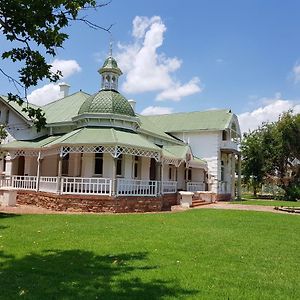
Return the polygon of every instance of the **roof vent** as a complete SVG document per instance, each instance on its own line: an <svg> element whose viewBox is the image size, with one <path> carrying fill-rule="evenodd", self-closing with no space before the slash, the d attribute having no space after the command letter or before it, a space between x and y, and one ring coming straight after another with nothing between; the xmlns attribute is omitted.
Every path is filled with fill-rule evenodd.
<svg viewBox="0 0 300 300"><path fill-rule="evenodd" d="M60 98L63 98L68 96L69 95L69 91L70 85L67 85L69 84L62 82L64 83L59 83L60 91L60 95L59 93Z"/></svg>
<svg viewBox="0 0 300 300"><path fill-rule="evenodd" d="M128 100L128 101L132 108L135 113L135 111L136 101L132 99Z"/></svg>

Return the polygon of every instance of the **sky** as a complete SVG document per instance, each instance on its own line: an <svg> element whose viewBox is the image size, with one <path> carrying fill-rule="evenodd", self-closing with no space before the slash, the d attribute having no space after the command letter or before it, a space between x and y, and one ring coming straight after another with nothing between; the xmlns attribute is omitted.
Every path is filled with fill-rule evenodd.
<svg viewBox="0 0 300 300"><path fill-rule="evenodd" d="M158 114L207 110L214 109L230 109L238 115L242 132L257 128L262 122L275 121L282 112L293 108L295 113L300 113L300 0L226 0L191 0L183 2L178 0L154 0L150 1L132 0L113 0L110 4L96 11L85 12L90 21L104 27L112 25L113 54L123 72L119 82L119 91L128 99L133 99L137 102L136 109L139 114ZM63 73L62 81L70 85L70 94L82 90L91 94L100 90L100 77L97 72L109 52L110 36L105 31L92 29L82 23L78 22L73 24L66 30L70 37L55 58L48 58L54 70L60 69ZM59 85L42 82L29 91L28 100L36 104L42 105L59 97ZM0 94L5 94L10 91L15 92L15 87L0 75ZM19 65L1 61L0 66L13 77L17 77L17 69ZM0 52L13 46L0 35Z"/></svg>

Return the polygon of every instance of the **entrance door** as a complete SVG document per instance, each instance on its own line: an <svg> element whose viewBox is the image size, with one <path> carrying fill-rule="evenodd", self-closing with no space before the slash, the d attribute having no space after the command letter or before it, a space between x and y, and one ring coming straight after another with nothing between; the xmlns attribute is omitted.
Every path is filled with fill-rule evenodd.
<svg viewBox="0 0 300 300"><path fill-rule="evenodd" d="M20 156L18 159L18 172L17 174L21 176L24 175L25 160L24 156Z"/></svg>
<svg viewBox="0 0 300 300"><path fill-rule="evenodd" d="M156 160L153 158L151 158L150 165L150 172L149 176L150 180L156 180Z"/></svg>

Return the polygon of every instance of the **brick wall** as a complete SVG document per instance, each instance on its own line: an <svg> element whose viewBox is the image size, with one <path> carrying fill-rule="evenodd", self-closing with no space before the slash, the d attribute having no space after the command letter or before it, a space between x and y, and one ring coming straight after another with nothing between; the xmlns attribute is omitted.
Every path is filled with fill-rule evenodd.
<svg viewBox="0 0 300 300"><path fill-rule="evenodd" d="M152 212L166 210L170 210L171 206L177 204L177 194L164 195L160 197L140 197L136 196L128 197L124 196L115 198L107 196L71 195L58 195L44 192L24 191L18 191L17 200L17 204L22 204L33 205L57 211L98 212L113 212L117 213L136 212Z"/></svg>

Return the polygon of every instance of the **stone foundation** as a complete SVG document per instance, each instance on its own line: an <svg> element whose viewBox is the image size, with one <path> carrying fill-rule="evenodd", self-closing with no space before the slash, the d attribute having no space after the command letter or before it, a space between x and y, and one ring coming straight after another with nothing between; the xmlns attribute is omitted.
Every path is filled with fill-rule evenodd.
<svg viewBox="0 0 300 300"><path fill-rule="evenodd" d="M216 197L216 201L231 201L231 194L217 194Z"/></svg>
<svg viewBox="0 0 300 300"><path fill-rule="evenodd" d="M130 197L126 196L117 197L86 195L59 195L45 192L23 191L18 191L17 198L17 203L25 205L33 205L57 211L84 212L110 212L114 213L145 212L156 212L166 210L170 210L172 206L178 204L177 199L177 194L170 194L157 197L150 197L134 196Z"/></svg>

